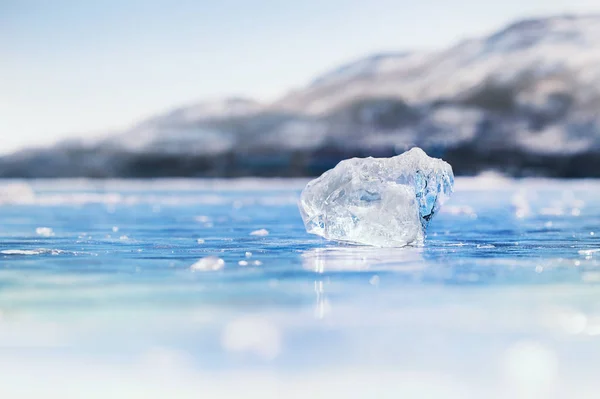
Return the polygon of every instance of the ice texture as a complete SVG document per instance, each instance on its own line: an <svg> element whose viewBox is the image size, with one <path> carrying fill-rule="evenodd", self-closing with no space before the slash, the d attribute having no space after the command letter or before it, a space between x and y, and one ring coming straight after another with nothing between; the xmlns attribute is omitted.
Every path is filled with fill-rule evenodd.
<svg viewBox="0 0 600 399"><path fill-rule="evenodd" d="M421 148L414 148L402 154L389 158L354 158L342 161L334 168L326 172L318 178L309 182L302 192L299 207L307 232L318 235L330 240L383 247L398 247L408 245L418 245L423 243L427 226L429 222L453 191L454 176L451 166L443 160L429 157Z"/></svg>

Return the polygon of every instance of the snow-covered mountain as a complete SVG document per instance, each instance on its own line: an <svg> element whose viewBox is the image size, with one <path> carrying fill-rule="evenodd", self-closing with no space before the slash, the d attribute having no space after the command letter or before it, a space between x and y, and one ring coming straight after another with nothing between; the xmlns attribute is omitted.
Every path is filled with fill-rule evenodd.
<svg viewBox="0 0 600 399"><path fill-rule="evenodd" d="M277 104L290 110L313 113L327 112L359 97L389 97L400 98L411 103L422 103L445 99L456 99L478 90L485 84L523 86L529 81L563 80L563 86L555 89L569 89L576 85L598 84L600 77L598 66L600 59L600 16L574 17L566 16L544 19L522 21L509 26L503 30L488 37L466 41L444 51L425 53L414 53L382 58L370 58L356 63L348 69L358 69L372 73L329 74L317 80L318 84L285 97ZM537 87L526 87L530 92ZM575 80L567 79L566 74Z"/></svg>
<svg viewBox="0 0 600 399"><path fill-rule="evenodd" d="M515 174L540 174L562 176L600 176L600 16L585 16L565 16L519 21L490 36L466 41L441 51L379 54L342 66L315 79L305 88L292 92L271 104L260 104L248 99L233 98L183 107L143 122L129 130L93 146L64 144L48 150L24 152L0 160L0 176L81 175L93 176L298 175L317 174L348 156L389 156L415 145L450 161L458 174L469 174L492 168Z"/></svg>

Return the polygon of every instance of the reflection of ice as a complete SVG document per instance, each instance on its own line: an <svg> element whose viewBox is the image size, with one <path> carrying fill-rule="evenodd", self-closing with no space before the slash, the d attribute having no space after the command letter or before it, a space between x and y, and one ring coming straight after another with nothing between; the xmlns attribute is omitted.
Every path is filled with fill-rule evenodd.
<svg viewBox="0 0 600 399"><path fill-rule="evenodd" d="M330 303L325 294L324 285L324 281L315 281L315 288L316 298L315 317L319 319L323 319L330 311L331 307Z"/></svg>
<svg viewBox="0 0 600 399"><path fill-rule="evenodd" d="M422 255L423 248L415 247L397 248L347 247L335 247L315 248L307 251L302 254L303 266L306 270L310 270L319 273L334 271L398 270L405 271L413 271L422 270L425 266Z"/></svg>

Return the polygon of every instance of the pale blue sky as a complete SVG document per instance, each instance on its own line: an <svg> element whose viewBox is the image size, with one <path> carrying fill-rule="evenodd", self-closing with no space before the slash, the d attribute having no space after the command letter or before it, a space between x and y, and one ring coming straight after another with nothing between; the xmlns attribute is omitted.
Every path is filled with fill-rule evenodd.
<svg viewBox="0 0 600 399"><path fill-rule="evenodd" d="M145 117L186 103L232 95L248 96L267 101L308 82L315 76L339 64L374 52L443 47L464 38L488 33L515 19L530 16L600 11L600 0L508 0L496 1L474 0L305 0L292 2L284 0L225 0L203 1L115 0L91 1L0 0L0 153L35 144L45 144L69 136L91 136L126 127Z"/></svg>

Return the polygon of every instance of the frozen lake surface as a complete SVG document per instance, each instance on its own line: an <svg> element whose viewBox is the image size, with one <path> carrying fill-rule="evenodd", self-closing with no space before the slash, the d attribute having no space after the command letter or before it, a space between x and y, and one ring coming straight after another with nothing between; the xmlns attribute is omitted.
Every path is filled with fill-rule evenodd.
<svg viewBox="0 0 600 399"><path fill-rule="evenodd" d="M600 387L600 181L516 180L487 176L456 179L456 192L432 222L423 248L382 249L338 245L305 233L296 203L305 180L0 181L0 397L122 398L202 397L291 398L592 398Z"/></svg>

